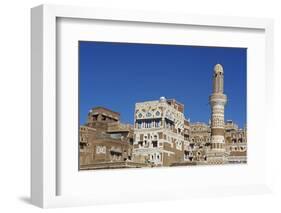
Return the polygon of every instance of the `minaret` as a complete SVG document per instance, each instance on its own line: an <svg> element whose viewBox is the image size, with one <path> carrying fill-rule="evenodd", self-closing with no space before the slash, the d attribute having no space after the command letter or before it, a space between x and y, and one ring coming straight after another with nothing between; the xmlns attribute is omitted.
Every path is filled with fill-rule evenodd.
<svg viewBox="0 0 281 213"><path fill-rule="evenodd" d="M207 160L208 158L208 163L213 164L221 164L225 162L226 153L225 152L225 132L224 111L224 107L227 101L227 97L224 93L224 73L223 68L221 64L216 64L214 68L213 79L213 90L211 96L209 97L209 101L211 108L211 148L208 155Z"/></svg>

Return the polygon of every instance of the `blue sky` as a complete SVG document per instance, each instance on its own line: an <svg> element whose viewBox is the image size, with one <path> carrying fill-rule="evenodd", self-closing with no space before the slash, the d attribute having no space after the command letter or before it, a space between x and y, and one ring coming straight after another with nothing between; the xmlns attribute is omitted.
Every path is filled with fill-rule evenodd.
<svg viewBox="0 0 281 213"><path fill-rule="evenodd" d="M210 115L210 107L208 103L208 98L212 90L212 80L213 68L216 63L222 64L224 68L224 73L225 93L228 97L228 102L225 109L225 119L231 119L242 128L246 122L246 73L247 51L245 48L232 48L210 47L168 45L146 44L116 43L106 42L95 42L79 41L79 108L80 124L85 124L88 112L92 107L103 106L117 112L121 113L121 121L125 123L133 123L134 115L134 106L136 102L152 100L157 100L162 96L169 98L174 98L185 105L185 114L186 118L190 118L191 122L208 122Z"/></svg>

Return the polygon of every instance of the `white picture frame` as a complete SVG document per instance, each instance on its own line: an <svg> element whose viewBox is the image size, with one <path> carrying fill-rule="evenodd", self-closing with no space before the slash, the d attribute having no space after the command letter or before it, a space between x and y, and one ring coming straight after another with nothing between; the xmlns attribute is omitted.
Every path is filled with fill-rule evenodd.
<svg viewBox="0 0 281 213"><path fill-rule="evenodd" d="M197 196L205 196L262 193L271 191L271 182L272 174L270 160L270 141L273 141L269 124L273 118L273 98L270 92L273 88L273 21L269 19L246 18L236 17L226 17L165 13L158 13L143 11L129 11L68 6L42 5L31 9L31 24L32 28L31 32L32 80L32 109L31 128L32 132L31 155L31 199L32 203L43 208L67 206L88 205L103 203L130 202L135 202L145 200L155 200L192 197ZM264 32L265 50L265 67L261 68L266 76L266 79L259 79L265 83L264 91L267 110L263 122L265 122L266 153L262 156L266 159L265 165L258 171L265 174L265 178L260 179L258 182L251 185L249 182L235 184L205 187L199 187L189 188L188 194L185 190L180 190L170 184L166 192L176 193L178 196L163 196L163 191L156 189L154 191L160 195L156 198L148 196L146 199L142 193L137 195L125 196L114 196L106 198L106 195L98 197L97 195L58 195L59 176L61 167L58 164L59 155L57 141L57 107L58 102L57 97L57 90L59 82L57 78L57 22L59 18L69 19L98 20L102 20L137 23L149 23L172 26L195 26L216 28L232 30L249 29L260 30ZM143 170L139 172L148 173Z"/></svg>

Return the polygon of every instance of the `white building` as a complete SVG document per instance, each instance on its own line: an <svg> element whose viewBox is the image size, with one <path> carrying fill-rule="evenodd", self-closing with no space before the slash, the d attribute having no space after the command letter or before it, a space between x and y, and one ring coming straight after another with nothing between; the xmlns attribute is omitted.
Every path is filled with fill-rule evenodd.
<svg viewBox="0 0 281 213"><path fill-rule="evenodd" d="M148 163L154 166L169 166L174 163L183 161L184 153L184 124L185 118L183 113L184 111L184 105L173 99L167 101L163 96L159 100L136 103L135 107L134 124L134 144L133 155L134 161Z"/></svg>

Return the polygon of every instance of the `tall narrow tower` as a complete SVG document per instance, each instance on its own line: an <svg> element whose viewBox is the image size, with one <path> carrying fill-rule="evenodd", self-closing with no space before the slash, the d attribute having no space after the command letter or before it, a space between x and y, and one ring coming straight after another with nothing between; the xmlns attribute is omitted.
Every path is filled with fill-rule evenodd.
<svg viewBox="0 0 281 213"><path fill-rule="evenodd" d="M227 96L223 93L224 87L224 73L223 68L221 64L216 64L214 68L213 79L213 90L211 95L209 98L209 102L211 106L211 148L208 154L208 163L213 164L221 164L225 162L226 155L225 148L225 134L224 111L224 107L227 101Z"/></svg>

